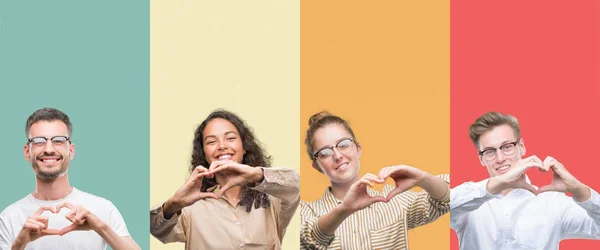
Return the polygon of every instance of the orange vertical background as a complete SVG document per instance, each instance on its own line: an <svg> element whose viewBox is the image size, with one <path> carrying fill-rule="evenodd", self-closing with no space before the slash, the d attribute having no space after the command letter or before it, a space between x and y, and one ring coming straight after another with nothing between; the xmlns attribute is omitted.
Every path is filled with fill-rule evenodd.
<svg viewBox="0 0 600 250"><path fill-rule="evenodd" d="M300 65L301 137L303 143L310 116L318 111L327 110L349 121L363 150L360 175L370 172L377 174L382 167L401 164L412 165L433 174L449 173L450 153L449 18L449 1L430 2L412 1L301 1ZM409 248L414 249L449 249L449 213L435 222L409 231ZM304 144L301 148L301 198L310 202L320 197L329 185L327 177L313 169Z"/></svg>

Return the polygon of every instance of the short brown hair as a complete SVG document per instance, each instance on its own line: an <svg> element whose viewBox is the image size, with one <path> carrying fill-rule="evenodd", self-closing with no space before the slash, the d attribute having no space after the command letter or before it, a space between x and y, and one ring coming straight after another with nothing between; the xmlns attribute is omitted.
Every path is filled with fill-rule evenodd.
<svg viewBox="0 0 600 250"><path fill-rule="evenodd" d="M520 127L517 118L513 116L508 114L504 114L497 112L488 112L478 118L474 123L470 125L469 134L470 138L478 151L479 149L479 141L480 136L496 127L503 125L509 125L513 129L515 137L518 139L520 138Z"/></svg>
<svg viewBox="0 0 600 250"><path fill-rule="evenodd" d="M311 116L309 120L309 127L306 133L305 145L306 145L307 152L314 165L316 159L314 156L314 148L312 144L313 142L314 133L319 129L329 124L338 124L343 125L348 132L353 137L354 143L358 144L356 137L353 132L347 121L326 111L321 111ZM322 172L319 168L318 170Z"/></svg>
<svg viewBox="0 0 600 250"><path fill-rule="evenodd" d="M67 126L69 135L70 137L72 134L72 125L67 115L61 111L54 108L45 108L37 110L27 118L25 133L26 131L26 136L29 136L29 131L32 125L39 121L46 121L50 122L58 120L63 122Z"/></svg>

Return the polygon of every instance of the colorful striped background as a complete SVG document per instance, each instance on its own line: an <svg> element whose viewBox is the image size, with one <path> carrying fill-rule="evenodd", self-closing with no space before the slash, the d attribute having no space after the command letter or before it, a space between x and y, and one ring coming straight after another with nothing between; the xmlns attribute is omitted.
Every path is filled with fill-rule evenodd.
<svg viewBox="0 0 600 250"><path fill-rule="evenodd" d="M314 200L321 196L328 184L327 178L311 168L303 143L309 116L315 112L327 110L349 120L363 148L361 174L378 171L381 167L398 164L413 165L434 174L451 172L452 187L466 181L487 178L486 170L480 166L467 134L468 125L485 111L494 110L514 114L519 118L529 155L551 155L563 162L572 174L595 189L600 190L595 177L600 173L595 161L600 121L600 4L596 1L505 1L501 2L469 1L252 1L152 1L83 3L77 1L22 3L0 2L0 112L3 116L0 148L5 160L4 173L0 179L0 190L19 190L0 194L0 208L4 207L33 190L33 178L29 165L22 158L23 128L26 117L37 108L50 105L64 110L73 118L78 149L71 173L73 185L113 200L121 211L134 237L143 249L183 249L183 244L163 245L148 234L148 207L168 199L187 178L193 130L215 108L225 108L237 113L249 123L274 159L275 165L293 167L301 172L301 199ZM409 231L410 249L457 249L456 236L449 228L449 218L448 214L434 223ZM298 249L299 216L295 217L284 239L283 249ZM561 249L594 249L600 246L598 241L569 240L561 243ZM550 182L549 176L531 172L533 184ZM110 164L94 162L98 154L111 155ZM121 140L99 140L111 136Z"/></svg>

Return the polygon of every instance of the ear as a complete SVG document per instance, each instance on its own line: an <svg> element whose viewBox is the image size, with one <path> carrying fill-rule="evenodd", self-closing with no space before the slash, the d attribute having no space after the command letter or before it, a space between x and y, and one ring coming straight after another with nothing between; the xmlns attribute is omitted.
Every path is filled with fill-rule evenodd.
<svg viewBox="0 0 600 250"><path fill-rule="evenodd" d="M516 145L520 145L521 149L521 157L522 157L526 154L526 150L524 140L522 137L519 141L520 142Z"/></svg>
<svg viewBox="0 0 600 250"><path fill-rule="evenodd" d="M28 144L27 144L25 145L24 146L24 157L27 161L31 161L29 156L30 154L30 150Z"/></svg>
<svg viewBox="0 0 600 250"><path fill-rule="evenodd" d="M362 152L362 148L361 144L356 144L358 157L360 159Z"/></svg>
<svg viewBox="0 0 600 250"><path fill-rule="evenodd" d="M69 160L73 160L75 153L75 145L71 143L69 143L69 151L70 153Z"/></svg>
<svg viewBox="0 0 600 250"><path fill-rule="evenodd" d="M485 163L486 163L482 156L478 154L478 158L481 165L481 166L486 167Z"/></svg>

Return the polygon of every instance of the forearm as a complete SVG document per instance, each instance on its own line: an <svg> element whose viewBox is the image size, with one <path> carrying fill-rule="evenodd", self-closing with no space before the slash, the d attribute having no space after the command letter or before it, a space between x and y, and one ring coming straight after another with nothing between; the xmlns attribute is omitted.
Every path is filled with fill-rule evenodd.
<svg viewBox="0 0 600 250"><path fill-rule="evenodd" d="M486 191L491 194L494 195L501 193L505 188L503 183L497 178L495 177L491 177L487 183L486 187Z"/></svg>
<svg viewBox="0 0 600 250"><path fill-rule="evenodd" d="M27 244L27 243L20 242L18 239L14 241L12 245L11 250L24 250Z"/></svg>
<svg viewBox="0 0 600 250"><path fill-rule="evenodd" d="M343 208L340 204L333 209L333 210L326 214L320 217L317 222L319 227L320 231L326 235L330 236L334 235L335 231L347 217L351 215L353 211Z"/></svg>
<svg viewBox="0 0 600 250"><path fill-rule="evenodd" d="M183 205L176 201L175 202L172 196L171 198L166 201L162 206L163 214L164 218L168 220L169 219L175 214L178 214L183 209Z"/></svg>
<svg viewBox="0 0 600 250"><path fill-rule="evenodd" d="M591 195L590 187L589 189L585 184L581 183L571 192L571 193L574 199L578 202L584 202L590 199Z"/></svg>
<svg viewBox="0 0 600 250"><path fill-rule="evenodd" d="M426 173L426 177L422 179L418 185L422 188L434 199L438 200L443 198L448 195L449 191L449 184L445 181L440 178L439 178L428 173Z"/></svg>
<svg viewBox="0 0 600 250"><path fill-rule="evenodd" d="M133 242L133 240L129 241L120 236L111 228L107 225L105 224L99 229L95 230L107 243L113 250L133 250L131 249L140 250L139 246Z"/></svg>
<svg viewBox="0 0 600 250"><path fill-rule="evenodd" d="M289 206L298 202L300 186L299 175L296 171L288 168L278 167L273 167L269 168L256 168L261 170L260 175L256 175L255 180L259 180L262 182L256 183L250 183L253 185L248 185L248 188L279 198L282 202L282 206Z"/></svg>

